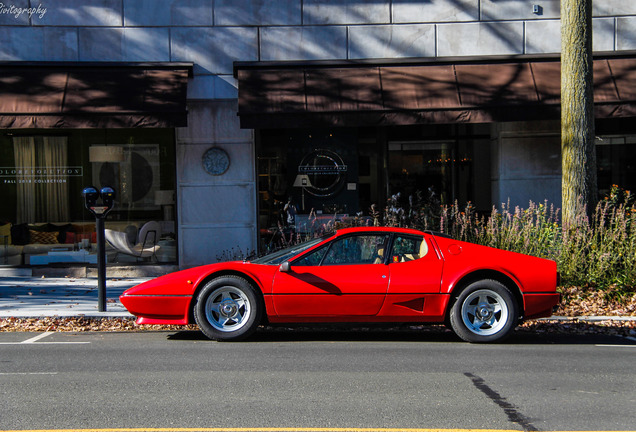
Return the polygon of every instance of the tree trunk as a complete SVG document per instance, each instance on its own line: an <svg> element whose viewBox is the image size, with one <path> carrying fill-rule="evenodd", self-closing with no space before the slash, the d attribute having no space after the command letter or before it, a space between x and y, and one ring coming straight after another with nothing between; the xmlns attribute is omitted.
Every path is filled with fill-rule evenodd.
<svg viewBox="0 0 636 432"><path fill-rule="evenodd" d="M597 200L597 186L593 96L592 18L592 0L561 0L561 113L562 181L562 215L564 225L574 223L577 214L585 207L589 213Z"/></svg>

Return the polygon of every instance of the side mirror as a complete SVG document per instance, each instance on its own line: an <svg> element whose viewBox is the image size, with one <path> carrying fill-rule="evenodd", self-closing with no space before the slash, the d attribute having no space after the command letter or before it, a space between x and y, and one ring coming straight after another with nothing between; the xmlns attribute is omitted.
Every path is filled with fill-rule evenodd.
<svg viewBox="0 0 636 432"><path fill-rule="evenodd" d="M289 262L287 261L286 261L282 263L279 268L280 272L282 272L287 273L291 271L291 266Z"/></svg>

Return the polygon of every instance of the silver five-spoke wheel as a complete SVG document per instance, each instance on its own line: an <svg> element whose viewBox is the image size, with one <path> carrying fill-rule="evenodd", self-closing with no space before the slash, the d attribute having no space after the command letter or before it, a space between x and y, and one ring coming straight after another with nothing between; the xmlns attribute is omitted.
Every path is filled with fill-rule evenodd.
<svg viewBox="0 0 636 432"><path fill-rule="evenodd" d="M243 277L232 275L228 275L216 278L206 283L198 294L194 309L194 318L201 331L209 338L221 341L235 341L244 339L253 333L260 323L264 307L262 303L262 299L251 284Z"/></svg>
<svg viewBox="0 0 636 432"><path fill-rule="evenodd" d="M234 287L226 286L217 289L207 297L205 308L206 317L209 323L215 328L220 331L229 332L238 330L248 322L252 307L248 298L242 291Z"/></svg>
<svg viewBox="0 0 636 432"><path fill-rule="evenodd" d="M509 316L509 309L503 298L495 292L490 290L479 290L470 294L463 302L461 309L462 319L467 328L474 333L478 335L491 335L496 333L502 329L506 324Z"/></svg>
<svg viewBox="0 0 636 432"><path fill-rule="evenodd" d="M453 330L462 339L469 342L491 342L500 341L509 336L516 326L518 317L518 308L516 299L509 289L500 282L493 280L480 280L472 283L463 289L459 294L450 310L450 323Z"/></svg>

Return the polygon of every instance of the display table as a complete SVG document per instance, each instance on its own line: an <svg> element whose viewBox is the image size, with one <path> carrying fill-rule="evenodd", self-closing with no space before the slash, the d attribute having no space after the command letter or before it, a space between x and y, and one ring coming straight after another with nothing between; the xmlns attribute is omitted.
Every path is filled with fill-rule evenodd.
<svg viewBox="0 0 636 432"><path fill-rule="evenodd" d="M58 263L88 263L97 264L97 254L93 254L86 250L71 251L69 250L63 250L57 251L53 250L44 255L34 255L30 257L30 264L35 265Z"/></svg>

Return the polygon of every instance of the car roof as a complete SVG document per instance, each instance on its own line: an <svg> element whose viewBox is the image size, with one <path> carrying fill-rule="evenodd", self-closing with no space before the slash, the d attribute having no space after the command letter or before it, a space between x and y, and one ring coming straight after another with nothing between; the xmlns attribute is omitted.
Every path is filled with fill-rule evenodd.
<svg viewBox="0 0 636 432"><path fill-rule="evenodd" d="M388 227L353 227L351 228L343 228L337 230L336 235L339 236L353 233L366 232L388 232L406 234L410 234L421 235L425 232L417 230L408 228Z"/></svg>

